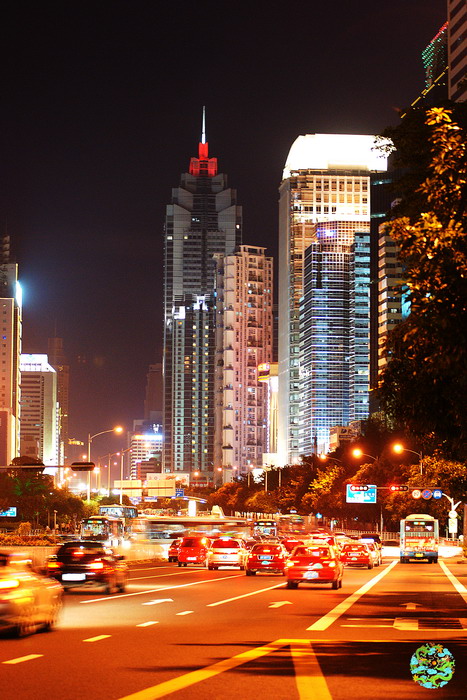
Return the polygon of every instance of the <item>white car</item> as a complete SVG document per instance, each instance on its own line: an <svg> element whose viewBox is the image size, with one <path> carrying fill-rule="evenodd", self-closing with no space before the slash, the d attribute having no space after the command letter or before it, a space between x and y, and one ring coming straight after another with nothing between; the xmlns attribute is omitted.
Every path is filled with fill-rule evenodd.
<svg viewBox="0 0 467 700"><path fill-rule="evenodd" d="M248 551L242 540L238 540L227 537L222 537L212 541L211 545L208 551L207 560L207 568L210 570L218 569L222 566L235 566L244 571L248 555Z"/></svg>

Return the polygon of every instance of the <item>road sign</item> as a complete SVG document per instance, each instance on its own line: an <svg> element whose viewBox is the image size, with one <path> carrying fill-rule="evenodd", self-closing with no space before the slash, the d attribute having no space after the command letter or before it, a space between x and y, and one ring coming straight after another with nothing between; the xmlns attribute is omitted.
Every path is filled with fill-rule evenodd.
<svg viewBox="0 0 467 700"><path fill-rule="evenodd" d="M424 499L429 500L431 497L432 499L432 491L429 489L424 489L421 494Z"/></svg>
<svg viewBox="0 0 467 700"><path fill-rule="evenodd" d="M450 534L454 534L457 533L458 525L457 517L456 519L452 518L449 518L448 523L448 530Z"/></svg>
<svg viewBox="0 0 467 700"><path fill-rule="evenodd" d="M356 491L352 489L352 485L347 483L346 488L346 503L377 503L377 485L364 485L368 488L365 490L360 490Z"/></svg>
<svg viewBox="0 0 467 700"><path fill-rule="evenodd" d="M367 484L350 484L350 489L352 492L367 491L368 491L369 487Z"/></svg>
<svg viewBox="0 0 467 700"><path fill-rule="evenodd" d="M421 498L421 491L417 489L416 489L412 491L412 496L414 499L418 499Z"/></svg>
<svg viewBox="0 0 467 700"><path fill-rule="evenodd" d="M440 499L442 496L442 490L440 489L434 489L432 495L433 498L436 499Z"/></svg>
<svg viewBox="0 0 467 700"><path fill-rule="evenodd" d="M185 493L184 489L176 489L175 492L175 497L184 497Z"/></svg>

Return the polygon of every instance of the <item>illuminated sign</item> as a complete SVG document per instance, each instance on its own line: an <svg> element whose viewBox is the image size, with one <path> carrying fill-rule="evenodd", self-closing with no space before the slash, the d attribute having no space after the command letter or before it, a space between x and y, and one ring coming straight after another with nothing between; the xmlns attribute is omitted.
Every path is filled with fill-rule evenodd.
<svg viewBox="0 0 467 700"><path fill-rule="evenodd" d="M17 508L15 507L11 507L6 510L2 511L0 511L0 516L3 517L16 517L17 515Z"/></svg>

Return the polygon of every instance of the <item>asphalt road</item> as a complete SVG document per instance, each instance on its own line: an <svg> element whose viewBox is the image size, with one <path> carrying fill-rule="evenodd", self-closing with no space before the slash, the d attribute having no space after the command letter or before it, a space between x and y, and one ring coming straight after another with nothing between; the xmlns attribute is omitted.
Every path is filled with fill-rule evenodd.
<svg viewBox="0 0 467 700"><path fill-rule="evenodd" d="M343 588L335 592L327 586L301 586L296 590L286 590L284 577L266 574L249 577L234 568L210 571L200 568L182 568L166 563L132 565L127 593L109 596L90 590L67 593L62 617L56 630L20 639L0 638L0 700L149 700L168 696L175 699L235 698L279 700L382 699L414 700L420 698L467 698L467 565L448 560L434 565L419 562L403 565L394 559L375 569L345 569ZM443 688L426 689L413 680L409 662L417 648L428 643L439 643L450 651L455 661L455 673Z"/></svg>

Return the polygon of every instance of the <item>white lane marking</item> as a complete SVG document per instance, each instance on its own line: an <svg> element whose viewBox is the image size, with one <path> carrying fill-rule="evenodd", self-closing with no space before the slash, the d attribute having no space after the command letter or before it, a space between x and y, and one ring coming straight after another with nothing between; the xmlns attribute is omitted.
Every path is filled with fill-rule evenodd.
<svg viewBox="0 0 467 700"><path fill-rule="evenodd" d="M154 625L160 623L157 621L146 621L148 622L138 624L135 626L140 627L146 627Z"/></svg>
<svg viewBox="0 0 467 700"><path fill-rule="evenodd" d="M277 601L268 606L270 608L279 608L285 605L292 604L290 601Z"/></svg>
<svg viewBox="0 0 467 700"><path fill-rule="evenodd" d="M111 635L99 635L94 637L88 638L83 640L83 642L93 642L98 641L111 637Z"/></svg>
<svg viewBox="0 0 467 700"><path fill-rule="evenodd" d="M12 665L20 663L44 656L42 655L44 654L31 654L25 656L19 657L5 661L2 662L2 664L8 664Z"/></svg>
<svg viewBox="0 0 467 700"><path fill-rule="evenodd" d="M391 628L395 625L391 624L342 624L341 627L358 628L362 628L391 627Z"/></svg>
<svg viewBox="0 0 467 700"><path fill-rule="evenodd" d="M159 604L165 602L173 602L173 599L171 598L168 598L164 599L158 599L150 601L141 604L147 606Z"/></svg>
<svg viewBox="0 0 467 700"><path fill-rule="evenodd" d="M248 597L283 586L283 581L279 584L252 592L238 596L223 600L213 603L207 605L207 607L213 607L217 606L237 600Z"/></svg>
<svg viewBox="0 0 467 700"><path fill-rule="evenodd" d="M124 598L137 596L140 595L147 595L152 593L188 587L196 585L221 581L241 577L239 573L238 575L207 579L190 583L171 586L161 587L146 590L133 593L113 595L102 598L80 601L80 604L87 604L112 600L119 600Z"/></svg>
<svg viewBox="0 0 467 700"><path fill-rule="evenodd" d="M440 566L448 578L455 589L462 597L465 603L467 601L467 590L463 584L454 576L445 564L441 561L438 562Z"/></svg>
<svg viewBox="0 0 467 700"><path fill-rule="evenodd" d="M180 616L183 616L194 613L195 612L191 610L181 612L175 614L177 615Z"/></svg>
<svg viewBox="0 0 467 700"><path fill-rule="evenodd" d="M361 597L366 593L390 571L399 561L394 560L385 570L373 578L335 607L328 613L307 628L307 631L321 631L327 629Z"/></svg>

